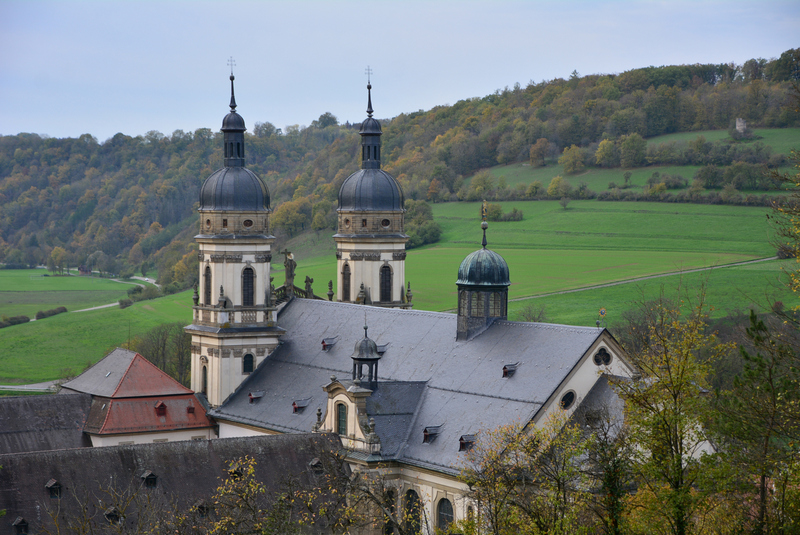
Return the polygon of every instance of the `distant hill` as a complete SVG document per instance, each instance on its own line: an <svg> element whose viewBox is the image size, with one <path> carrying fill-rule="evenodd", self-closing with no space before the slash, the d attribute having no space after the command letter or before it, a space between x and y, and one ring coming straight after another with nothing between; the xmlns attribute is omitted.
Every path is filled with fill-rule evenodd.
<svg viewBox="0 0 800 535"><path fill-rule="evenodd" d="M612 75L580 75L501 90L487 96L383 120L384 168L400 181L408 199L457 200L466 179L480 169L517 162L552 161L574 147L589 166L602 140L620 150L625 140L673 133L732 129L736 118L744 118L750 127L800 127L800 114L788 106L793 84L800 80L800 49L792 49L773 60L753 59L740 66L729 64L649 67ZM197 275L193 238L196 227L196 206L201 182L222 164L221 134L204 128L189 133L178 130L167 136L155 131L134 138L120 133L101 144L88 133L78 138L57 139L28 134L0 137L0 262L35 264L45 262L56 246L63 248L70 266L88 263L105 271L124 274L143 267L171 289L189 286ZM276 234L286 236L308 229L328 229L335 225L336 196L342 181L358 167L358 125L341 124L329 112L307 127L290 127L286 132L247 116L252 134L247 135L247 166L267 181L272 197ZM605 166L626 165L625 161L604 160ZM634 167L649 164L645 158Z"/></svg>

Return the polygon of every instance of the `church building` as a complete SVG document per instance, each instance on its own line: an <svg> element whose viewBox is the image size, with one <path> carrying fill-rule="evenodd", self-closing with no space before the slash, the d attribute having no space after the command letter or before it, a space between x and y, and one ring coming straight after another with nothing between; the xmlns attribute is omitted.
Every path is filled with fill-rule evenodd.
<svg viewBox="0 0 800 535"><path fill-rule="evenodd" d="M381 128L373 113L369 84L367 116L361 126L362 168L344 181L338 196L336 300L293 298L275 308L268 286L272 238L269 232L269 194L263 182L244 167L244 122L236 112L232 86L231 112L223 121L227 166L211 175L201 189L200 274L203 296L195 296L194 323L185 329L193 336L192 389L207 394L221 438L290 433L331 432L338 435L355 469L383 468L396 490L397 507L412 507L434 527L442 528L455 520L467 518L474 505L464 497L468 489L457 478L465 456L482 432L517 421L538 426L554 413L570 418L580 407L597 406L616 399L607 382L608 376L630 376L634 371L614 337L604 328L507 321L510 268L502 256L489 248L486 220L482 221L482 246L453 268L458 295L457 314L412 310L409 292L405 293L405 247L403 193L398 181L380 169Z"/></svg>

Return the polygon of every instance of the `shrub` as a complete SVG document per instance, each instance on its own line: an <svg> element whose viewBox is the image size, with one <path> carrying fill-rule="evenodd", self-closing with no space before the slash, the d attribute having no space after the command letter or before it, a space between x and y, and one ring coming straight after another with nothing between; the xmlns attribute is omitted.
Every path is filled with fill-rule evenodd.
<svg viewBox="0 0 800 535"><path fill-rule="evenodd" d="M35 316L35 319L38 320L46 318L62 313L67 312L67 308L62 306L57 308L44 311L38 311Z"/></svg>
<svg viewBox="0 0 800 535"><path fill-rule="evenodd" d="M29 317L23 315L10 317L3 315L2 317L2 321L0 321L0 328L8 327L8 326L20 324L25 323L30 321Z"/></svg>
<svg viewBox="0 0 800 535"><path fill-rule="evenodd" d="M127 298L124 298L119 300L119 307L122 309L126 308L132 305L133 301L132 300Z"/></svg>

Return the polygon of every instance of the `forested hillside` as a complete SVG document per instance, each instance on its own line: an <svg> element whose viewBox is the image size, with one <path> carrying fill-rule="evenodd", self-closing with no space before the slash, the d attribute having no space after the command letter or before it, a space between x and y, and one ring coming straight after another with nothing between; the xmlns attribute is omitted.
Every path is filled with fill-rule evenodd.
<svg viewBox="0 0 800 535"><path fill-rule="evenodd" d="M537 162L573 154L584 165L632 167L659 161L642 157L626 162L624 144L668 133L731 128L736 118L745 118L750 127L800 127L800 115L787 105L792 88L800 79L800 49L793 49L773 60L753 59L740 66L731 64L649 67L612 75L579 75L504 89L493 94L383 120L384 168L401 182L408 199L456 200L463 197L464 178L483 168L521 161ZM124 274L143 267L171 288L186 287L196 276L196 258L191 237L195 234L197 199L202 181L222 164L221 134L208 128L189 133L178 130L169 135L153 132L133 138L120 133L101 143L88 133L76 139L56 139L27 134L0 137L0 262L29 264L44 263L56 253L63 265L91 264L95 269ZM289 126L284 131L248 115L245 102L240 110L250 126L246 147L248 167L265 179L271 192L275 232L290 235L309 228L334 228L337 191L344 179L358 167L358 125L343 124L327 112L307 127ZM770 165L769 155L738 156L737 149L726 150L726 165L750 158ZM376 88L375 103L380 110L380 88ZM220 120L227 111L221 101Z"/></svg>

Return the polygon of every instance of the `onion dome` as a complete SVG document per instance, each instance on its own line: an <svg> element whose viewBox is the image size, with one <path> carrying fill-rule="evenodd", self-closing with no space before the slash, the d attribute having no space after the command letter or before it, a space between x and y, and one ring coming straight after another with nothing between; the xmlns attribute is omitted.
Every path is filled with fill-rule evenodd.
<svg viewBox="0 0 800 535"><path fill-rule="evenodd" d="M398 183L391 175L380 169L362 169L348 177L342 185L339 192L338 205L338 210L367 211L403 211L404 200L402 191Z"/></svg>
<svg viewBox="0 0 800 535"><path fill-rule="evenodd" d="M353 381L358 381L357 386L365 382L367 387L373 390L377 388L378 374L378 362L381 356L378 352L377 344L367 336L367 332L368 328L366 324L364 327L365 334L363 339L356 342L353 355L351 357L353 364L352 377Z"/></svg>
<svg viewBox="0 0 800 535"><path fill-rule="evenodd" d="M224 132L232 132L239 131L244 132L246 129L244 120L235 110L237 106L235 100L233 83L235 78L232 73L230 77L231 85L231 98L230 105L231 111L224 117L221 130Z"/></svg>
<svg viewBox="0 0 800 535"><path fill-rule="evenodd" d="M372 117L373 113L373 110L371 102L371 82L367 84L368 91L368 104L367 111L368 117L362 123L359 132L360 135L382 135L381 123Z"/></svg>
<svg viewBox="0 0 800 535"><path fill-rule="evenodd" d="M268 211L270 203L269 193L266 186L256 174L244 167L225 167L216 171L203 183L200 194L200 210L225 211Z"/></svg>
<svg viewBox="0 0 800 535"><path fill-rule="evenodd" d="M368 337L368 328L365 324L364 329L365 333L364 338L356 342L353 355L350 357L354 360L361 360L359 361L380 359L381 357L378 352L377 345L373 340Z"/></svg>
<svg viewBox="0 0 800 535"><path fill-rule="evenodd" d="M380 123L372 117L373 111L371 101L371 84L368 84L368 104L367 109L368 117L362 124L359 133L362 138L362 162L361 169L348 177L340 187L338 209L348 211L402 211L404 202L403 194L399 184L391 175L380 169L381 133Z"/></svg>
<svg viewBox="0 0 800 535"><path fill-rule="evenodd" d="M245 148L244 141L245 123L242 117L235 111L236 107L234 92L234 75L230 74L231 90L230 111L224 118L222 124L224 156L224 167L214 172L202 185L200 195L200 211L269 211L270 201L269 191L263 181L254 173L245 167Z"/></svg>
<svg viewBox="0 0 800 535"><path fill-rule="evenodd" d="M481 225L484 231L483 242L483 248L471 253L464 259L459 267L457 285L480 286L510 286L510 281L508 265L501 255L486 248L486 232L487 224L484 220Z"/></svg>

